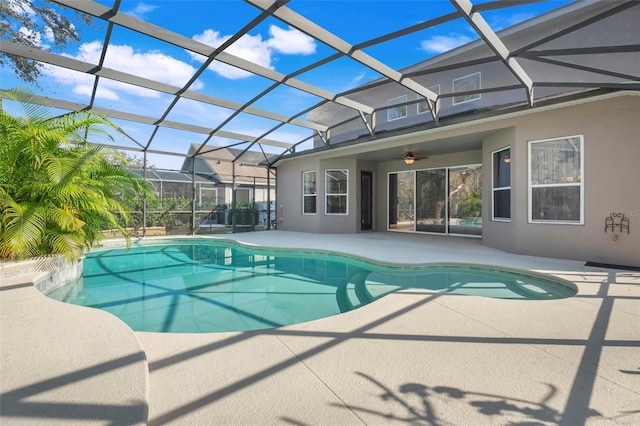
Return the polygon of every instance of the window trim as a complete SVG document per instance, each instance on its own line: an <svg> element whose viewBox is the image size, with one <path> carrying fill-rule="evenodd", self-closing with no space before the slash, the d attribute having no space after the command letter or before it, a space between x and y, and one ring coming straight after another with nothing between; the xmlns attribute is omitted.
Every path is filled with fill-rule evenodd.
<svg viewBox="0 0 640 426"><path fill-rule="evenodd" d="M456 82L473 76L478 75L478 86L476 90L480 90L482 86L481 85L481 72L479 71L474 73L457 78L453 79L452 86L452 105L458 105L479 100L481 99L481 93L466 95L464 96L471 96L471 98L464 100L460 102L456 102Z"/></svg>
<svg viewBox="0 0 640 426"><path fill-rule="evenodd" d="M332 216L345 216L349 214L349 169L339 169L324 169L325 195L324 197L325 201L325 215ZM345 193L329 193L327 186L327 173L333 171L343 172L346 176L346 186ZM342 196L346 197L345 209L345 213L331 213L327 211L328 199L329 196Z"/></svg>
<svg viewBox="0 0 640 426"><path fill-rule="evenodd" d="M203 186L202 184L199 184L197 194L198 194L197 199L197 205L201 210L204 203L203 202L203 191L209 192L210 190L214 195L215 193L215 202L210 204L214 205L218 205L219 198L218 197L218 188L216 187Z"/></svg>
<svg viewBox="0 0 640 426"><path fill-rule="evenodd" d="M408 117L408 109L406 103L407 101L407 96L406 94L387 100L387 106L399 104L406 104L400 107L404 108L404 115L399 116L394 118L390 118L389 112L399 107L387 108L386 113L387 118L387 122L399 120Z"/></svg>
<svg viewBox="0 0 640 426"><path fill-rule="evenodd" d="M317 215L317 170L308 170L302 172L302 214L310 216ZM305 192L305 175L311 173L315 173L316 191L307 195ZM313 213L305 211L305 197L313 197L316 199L315 210Z"/></svg>
<svg viewBox="0 0 640 426"><path fill-rule="evenodd" d="M573 135L557 137L545 139L528 141L527 147L528 157L528 168L527 172L528 176L528 223L533 224L546 224L577 225L584 225L584 139L584 135L580 134L578 135ZM548 142L573 138L578 138L580 146L580 167L579 171L580 177L580 182L576 183L544 184L539 184L533 185L531 173L532 171L532 157L531 153L532 145L536 143ZM578 221L547 220L533 219L533 206L532 202L533 188L548 187L575 187L580 186L580 217Z"/></svg>
<svg viewBox="0 0 640 426"><path fill-rule="evenodd" d="M430 110L428 106L427 101L423 96L417 95L417 99L419 100L416 105L416 114L419 115L426 114L430 112ZM439 97L441 88L440 90L441 85L439 83L434 85L427 87L428 90L430 90L435 93L436 93ZM420 105L423 104L427 105L424 111L420 112Z"/></svg>
<svg viewBox="0 0 640 426"><path fill-rule="evenodd" d="M511 194L511 176L509 176L509 186L501 187L494 187L495 165L494 158L495 154L502 152L502 151L511 150L511 146L510 145L503 148L492 151L491 156L491 217L491 221L511 223L511 207L509 210L510 217L508 218L495 216L495 191L506 191L508 190ZM509 153L511 158L511 153Z"/></svg>

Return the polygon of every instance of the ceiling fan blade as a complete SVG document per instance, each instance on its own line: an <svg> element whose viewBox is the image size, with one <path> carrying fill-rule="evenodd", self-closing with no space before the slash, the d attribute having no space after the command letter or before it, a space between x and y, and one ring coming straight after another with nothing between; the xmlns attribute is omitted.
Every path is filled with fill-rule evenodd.
<svg viewBox="0 0 640 426"><path fill-rule="evenodd" d="M411 152L409 152L401 159L406 160L411 159L414 161L419 161L424 159L428 159L430 157L420 155L416 155Z"/></svg>

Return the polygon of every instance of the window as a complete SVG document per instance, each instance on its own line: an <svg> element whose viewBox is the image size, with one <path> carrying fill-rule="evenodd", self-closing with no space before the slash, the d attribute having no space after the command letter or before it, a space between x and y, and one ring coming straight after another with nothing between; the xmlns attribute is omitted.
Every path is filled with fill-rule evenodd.
<svg viewBox="0 0 640 426"><path fill-rule="evenodd" d="M481 73L479 72L453 80L453 92L458 93L462 92L462 94L453 97L453 105L464 103L480 99L481 97L480 93L463 93L482 89L481 88Z"/></svg>
<svg viewBox="0 0 640 426"><path fill-rule="evenodd" d="M303 172L303 214L316 214L316 170L312 171L307 171Z"/></svg>
<svg viewBox="0 0 640 426"><path fill-rule="evenodd" d="M396 105L387 109L387 121L391 121L403 118L407 116L407 107L406 103L407 101L407 97L408 96L404 95L399 97L388 100L387 106ZM397 105L401 103L403 105Z"/></svg>
<svg viewBox="0 0 640 426"><path fill-rule="evenodd" d="M417 103L417 114L423 114L429 112L429 107L425 98L419 95L418 94L418 99L423 101ZM428 87L428 89L438 95L440 94L440 84L439 84L432 86Z"/></svg>
<svg viewBox="0 0 640 426"><path fill-rule="evenodd" d="M235 192L236 194L235 200L237 204L241 203L246 204L250 203L252 199L251 194L251 189L247 188L237 188Z"/></svg>
<svg viewBox="0 0 640 426"><path fill-rule="evenodd" d="M510 196L511 191L510 182L510 165L511 159L509 147L504 149L493 152L492 164L493 170L492 197L492 219L497 220L510 221L511 216L510 211L510 205L511 201Z"/></svg>
<svg viewBox="0 0 640 426"><path fill-rule="evenodd" d="M205 186L200 185L199 196L199 209L212 210L217 204L217 188L203 187Z"/></svg>
<svg viewBox="0 0 640 426"><path fill-rule="evenodd" d="M325 170L325 187L326 209L326 215L337 214L345 215L347 214L348 190L348 170Z"/></svg>
<svg viewBox="0 0 640 426"><path fill-rule="evenodd" d="M571 136L563 138L529 142L529 222L548 223L565 223L584 224L583 201L583 136Z"/></svg>

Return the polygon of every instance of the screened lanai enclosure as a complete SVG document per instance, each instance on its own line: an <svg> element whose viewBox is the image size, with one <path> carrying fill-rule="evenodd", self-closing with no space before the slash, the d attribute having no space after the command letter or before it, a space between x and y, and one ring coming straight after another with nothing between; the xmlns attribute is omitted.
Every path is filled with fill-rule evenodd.
<svg viewBox="0 0 640 426"><path fill-rule="evenodd" d="M372 1L256 0L234 1L6 0L1 11L6 22L1 35L3 110L15 109L5 91L26 85L33 93L32 102L49 106L55 114L89 110L106 115L123 130L111 139L94 138L88 142L103 145L133 158L137 173L153 183L156 197L131 201L132 228L141 234L170 233L232 232L273 228L278 223L276 193L278 165L293 158L348 146L362 146L363 150L349 155L358 161L381 162L412 155L403 144L390 144L383 149L366 148L376 141L417 130L433 130L475 119L526 110L590 93L640 89L640 49L632 29L607 30L608 20L622 14L638 15L639 1L529 0ZM477 200L480 170L443 169L406 173L400 169L390 177L397 195L388 218L389 229L440 231L442 211L438 209L445 175L460 188L447 209L452 218L447 233L478 234L478 224L463 218L479 214ZM411 147L426 157L451 152L456 144L423 144L417 139ZM432 186L416 201L410 187L424 181ZM304 214L303 199L316 202L315 193L300 192L299 214ZM441 75L459 69L461 77L445 81ZM586 28L602 36L597 40L580 36ZM475 66L492 72L462 72ZM545 15L544 22L526 23ZM546 21L556 26L542 31Z"/></svg>
<svg viewBox="0 0 640 426"><path fill-rule="evenodd" d="M132 199L129 226L135 235L196 234L223 233L275 229L273 197L275 188L271 190L267 177L236 175L235 192L232 185L227 185L223 179L224 175L216 173L207 174L155 169L129 168L130 171L148 180L155 189L153 197ZM106 231L104 236L118 236L118 232ZM263 169L258 168L257 173L261 173Z"/></svg>

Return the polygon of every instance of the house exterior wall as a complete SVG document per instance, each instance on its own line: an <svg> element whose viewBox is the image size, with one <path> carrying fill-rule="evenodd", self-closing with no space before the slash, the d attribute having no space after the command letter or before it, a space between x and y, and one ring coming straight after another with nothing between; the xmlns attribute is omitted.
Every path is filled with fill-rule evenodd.
<svg viewBox="0 0 640 426"><path fill-rule="evenodd" d="M484 188L484 244L516 253L540 256L546 256L614 264L640 266L640 120L640 96L625 96L532 114L512 120L513 131L504 131L486 139L483 145L483 163L491 165L491 151L510 144L512 161L511 176L512 217L510 223L492 222L490 208L490 181ZM584 225L528 223L528 142L572 135L584 135ZM605 232L605 219L611 212L624 212L630 223L630 232Z"/></svg>
<svg viewBox="0 0 640 426"><path fill-rule="evenodd" d="M486 165L483 184L483 244L511 252L518 252L519 248L515 240L517 225L526 226L527 218L527 212L526 207L528 202L527 189L526 143L521 147L516 142L516 127L510 127L499 131L483 139L482 162ZM511 221L492 220L492 152L508 147L511 149ZM515 177L520 170L525 173L524 188L515 182ZM516 207L524 205L526 210L522 211L524 218L520 218L521 210ZM519 156L521 148L525 155Z"/></svg>
<svg viewBox="0 0 640 426"><path fill-rule="evenodd" d="M307 232L330 233L354 233L358 231L360 209L359 204L358 188L360 176L356 161L351 159L327 159L315 157L311 159L301 159L297 161L288 161L278 166L276 191L277 203L277 227L281 230L293 230ZM325 207L325 173L327 169L343 169L348 171L348 203L346 215L326 214ZM317 172L316 214L303 214L302 187L302 172L313 170Z"/></svg>
<svg viewBox="0 0 640 426"><path fill-rule="evenodd" d="M532 95L536 108L528 109L527 93L501 61L487 59L493 56L486 44L478 40L404 69L402 73L439 94L439 126L434 125L430 112L418 113L416 94L393 81L377 81L349 93L349 98L373 107L375 135L371 137L359 116L345 107L327 104L311 112L308 117L312 121L328 125L342 124L330 129L329 149L304 158L287 160L278 166L278 183L293 181L300 185L300 164L316 168L320 180L324 169L348 165L350 176L349 214L339 218L322 215L324 185L318 186L318 214L311 218L289 217L286 229L319 232L359 232L359 195L352 196L359 187L359 173L364 167L373 169L375 186L374 230L386 231L388 222L388 173L401 171L478 164L483 166L482 212L483 244L516 253L640 267L640 97L637 91L603 94L605 89L588 91L585 86L637 89L629 75L634 75L640 55L636 53L588 55L574 59L576 66L571 68L552 66L536 57L515 56L534 83ZM613 8L610 2L579 2L560 12L522 23L498 33L509 52L525 52L533 42L541 52L592 46L624 46L636 43L640 7L626 8L623 13L606 14ZM570 223L537 223L528 219L531 206L529 182L529 142L578 136L582 145L582 168L581 220ZM492 220L492 152L506 147L511 147L511 218L507 221ZM407 166L399 160L363 164L358 158L373 158L375 149L409 148L418 147L432 158ZM623 213L629 221L629 230L605 231L605 221L612 212ZM406 117L389 120L385 109L393 99L396 104L406 102ZM297 207L301 205L301 189L292 184L287 191L278 190L278 200L294 200ZM565 174L549 179L555 170L542 173L550 185L565 185L573 175ZM461 148L441 149L446 143L463 139L479 139ZM549 211L556 210L566 199L548 197ZM567 16L584 25L566 32ZM545 162L561 168L574 162L566 159ZM340 143L353 141L362 137L367 143L349 145ZM485 90L479 97L459 92ZM589 67L603 67L603 73L594 72ZM540 34L556 35L540 41ZM582 89L573 83L587 83ZM479 85L472 77L479 74ZM324 144L317 138L316 147Z"/></svg>
<svg viewBox="0 0 640 426"><path fill-rule="evenodd" d="M361 169L372 171L374 176L374 231L386 231L388 218L388 172L477 164L483 164L483 244L518 254L553 257L622 265L640 266L640 97L633 93L626 93L543 110L534 110L507 118L498 118L420 134L424 142L464 135L478 135L480 149L435 156L407 167L401 160L370 162L339 158L346 155L356 158L353 147L345 151L329 150L321 154L288 160L278 166L277 204L285 209L278 209L279 229L326 233L359 233L360 209L359 182ZM582 134L584 141L584 224L555 224L529 223L528 166L528 142L565 137ZM493 221L491 212L492 188L491 162L492 152L507 146L511 147L511 222ZM325 216L324 211L324 169L343 168L349 170L349 214L344 216ZM316 215L302 215L302 171L318 170L318 210ZM624 212L630 223L630 232L605 232L605 219L611 212ZM416 134L406 136L405 142L415 143ZM399 145L398 139L388 143Z"/></svg>
<svg viewBox="0 0 640 426"><path fill-rule="evenodd" d="M516 103L527 104L527 94L525 88L509 88L521 84L500 60L487 61L493 54L488 46L480 39L401 70L403 74L442 96L439 100L439 118L444 119L462 114L468 114ZM577 62L587 68L576 67L568 71L560 67L553 67L535 58L515 57L535 83L551 83L547 85L538 84L532 92L536 101L560 94L569 94L575 90L571 85L564 87L556 82L600 82L618 83L626 80L612 75L605 81L602 74L591 72L588 67L600 66L612 72L633 75L640 60L640 53L630 52L610 56L601 54L597 60L590 58L585 63ZM640 7L632 7L623 12L591 22L580 29L555 37L535 47L541 50L565 49L584 45L586 40L597 39L596 46L619 46L637 44L637 24L640 20ZM417 103L408 104L406 117L388 121L386 108L390 99L406 96L406 102L417 102L418 95L393 81L366 86L357 91L349 94L349 98L376 108L374 123L378 136L386 132L423 124L428 125L433 121L430 112L418 113ZM539 34L553 34L563 30L566 25L566 18L562 13L520 24L499 32L499 36L511 53L539 40ZM357 113L343 106L333 105L319 108L309 114L309 120L328 125L341 122L350 117L354 120L331 129L330 144L337 144L368 135L368 131ZM576 4L571 13L579 21L585 21L611 8L611 2L586 2L582 4ZM452 95L461 91L474 89L472 75L480 74L478 89L492 89L497 90L483 93L477 99L465 102L455 101ZM460 67L460 62L477 61L471 65ZM323 144L317 137L315 143L317 148Z"/></svg>

